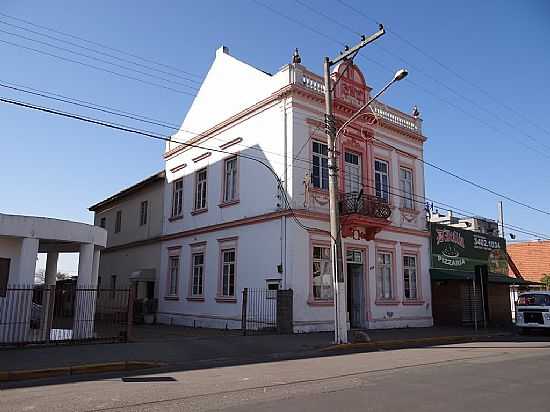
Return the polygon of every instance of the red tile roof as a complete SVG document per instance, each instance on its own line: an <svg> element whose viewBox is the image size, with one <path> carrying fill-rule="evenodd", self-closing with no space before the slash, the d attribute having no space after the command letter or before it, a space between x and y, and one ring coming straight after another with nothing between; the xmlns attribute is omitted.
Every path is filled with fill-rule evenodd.
<svg viewBox="0 0 550 412"><path fill-rule="evenodd" d="M533 241L535 242L530 242L510 244L507 245L507 251L524 278L529 281L540 282L542 277L546 274L550 275L550 241Z"/></svg>

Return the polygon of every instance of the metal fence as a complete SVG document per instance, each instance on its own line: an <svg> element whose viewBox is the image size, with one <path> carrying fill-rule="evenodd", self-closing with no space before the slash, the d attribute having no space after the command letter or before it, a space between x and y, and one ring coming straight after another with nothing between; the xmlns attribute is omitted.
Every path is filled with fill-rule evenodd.
<svg viewBox="0 0 550 412"><path fill-rule="evenodd" d="M63 343L74 343L94 341L127 341L132 323L132 295L128 289L102 289L79 287L74 285L52 286L9 286L0 297L0 346L13 345Z"/></svg>
<svg viewBox="0 0 550 412"><path fill-rule="evenodd" d="M259 289L244 288L243 292L242 305L242 326L243 334L273 333L277 327L277 290Z"/></svg>
<svg viewBox="0 0 550 412"><path fill-rule="evenodd" d="M292 333L292 301L293 293L291 289L286 290L256 289L245 288L242 293L242 311L241 328L244 335L272 333Z"/></svg>

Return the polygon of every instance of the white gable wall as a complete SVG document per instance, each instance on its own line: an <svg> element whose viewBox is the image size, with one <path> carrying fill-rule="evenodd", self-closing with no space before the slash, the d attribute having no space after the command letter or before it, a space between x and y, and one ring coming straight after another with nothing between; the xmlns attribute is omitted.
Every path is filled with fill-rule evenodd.
<svg viewBox="0 0 550 412"><path fill-rule="evenodd" d="M193 137L195 133L200 133L238 113L248 107L269 96L274 90L274 83L271 76L257 69L230 56L226 47L222 47L217 50L215 59L206 76L194 101L187 114L179 132L173 137L178 141L185 141Z"/></svg>

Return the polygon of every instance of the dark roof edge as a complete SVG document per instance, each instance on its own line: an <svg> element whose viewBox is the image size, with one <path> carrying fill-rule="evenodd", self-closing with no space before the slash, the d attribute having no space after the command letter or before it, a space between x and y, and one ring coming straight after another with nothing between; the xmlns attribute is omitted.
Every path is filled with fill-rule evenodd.
<svg viewBox="0 0 550 412"><path fill-rule="evenodd" d="M154 182L165 178L165 171L163 170L146 178L131 186L126 188L111 196L89 207L88 210L93 212L113 202L123 198Z"/></svg>

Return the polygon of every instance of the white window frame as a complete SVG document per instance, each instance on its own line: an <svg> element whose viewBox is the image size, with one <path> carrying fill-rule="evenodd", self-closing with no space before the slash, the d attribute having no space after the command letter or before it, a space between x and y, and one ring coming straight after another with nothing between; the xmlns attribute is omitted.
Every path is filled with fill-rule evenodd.
<svg viewBox="0 0 550 412"><path fill-rule="evenodd" d="M393 272L393 252L383 250L381 251L377 251L376 256L376 292L377 300L390 300L394 299ZM383 258L381 262L381 257Z"/></svg>
<svg viewBox="0 0 550 412"><path fill-rule="evenodd" d="M327 301L333 299L333 281L330 247L327 245L317 244L313 244L311 251L311 262L312 296L315 301ZM321 251L316 255L316 251Z"/></svg>
<svg viewBox="0 0 550 412"><path fill-rule="evenodd" d="M206 167L195 172L195 182L194 205L194 211L206 210L208 205L207 200L207 190L208 172ZM203 178L200 176L204 174Z"/></svg>
<svg viewBox="0 0 550 412"><path fill-rule="evenodd" d="M236 298L236 279L237 257L237 250L235 246L222 246L220 249L220 282L219 295L223 298ZM233 260L226 260L226 255L233 253Z"/></svg>
<svg viewBox="0 0 550 412"><path fill-rule="evenodd" d="M179 255L169 255L168 260L167 286L166 291L167 289L167 297L177 297L179 290L178 291L180 264L180 259Z"/></svg>
<svg viewBox="0 0 550 412"><path fill-rule="evenodd" d="M140 226L143 226L147 224L148 216L148 201L146 200L140 202Z"/></svg>
<svg viewBox="0 0 550 412"><path fill-rule="evenodd" d="M313 187L323 190L328 190L329 171L328 166L328 144L318 141L314 140L312 142L312 160L311 183ZM318 173L317 182L315 171L318 167ZM324 152L323 148L326 148L326 155ZM317 147L322 151L316 150ZM325 162L326 166L323 165Z"/></svg>
<svg viewBox="0 0 550 412"><path fill-rule="evenodd" d="M362 159L360 154L350 151L344 151L344 185L345 193L359 193L362 187ZM357 163L352 162L347 160L352 157L357 159Z"/></svg>
<svg viewBox="0 0 550 412"><path fill-rule="evenodd" d="M238 181L239 173L238 168L239 168L237 155L236 156L225 159L223 165L223 184L222 203L229 203L238 201L239 196L238 189ZM233 169L229 169L229 165L234 165Z"/></svg>
<svg viewBox="0 0 550 412"><path fill-rule="evenodd" d="M404 299L409 300L418 300L418 259L417 255L407 253L403 255L403 271L404 293ZM410 259L413 259L414 264L410 265ZM409 259L409 264L405 264L407 259Z"/></svg>
<svg viewBox="0 0 550 412"><path fill-rule="evenodd" d="M413 210L414 208L414 175L412 169L404 167L400 167L399 171L399 175L400 187L402 199L402 208Z"/></svg>
<svg viewBox="0 0 550 412"><path fill-rule="evenodd" d="M181 217L183 214L183 178L179 178L172 182L172 211L171 216L172 218Z"/></svg>
<svg viewBox="0 0 550 412"><path fill-rule="evenodd" d="M389 188L390 184L389 173L390 170L388 161L380 159L375 159L375 163L374 167L375 173L375 193L378 198L383 200L389 204L390 199ZM385 165L386 172L381 170L377 170L377 164Z"/></svg>
<svg viewBox="0 0 550 412"><path fill-rule="evenodd" d="M204 294L204 276L205 258L205 254L203 250L196 250L191 252L191 285L190 296L195 297L202 297ZM202 258L202 262L197 263L195 259L199 256L203 257Z"/></svg>

